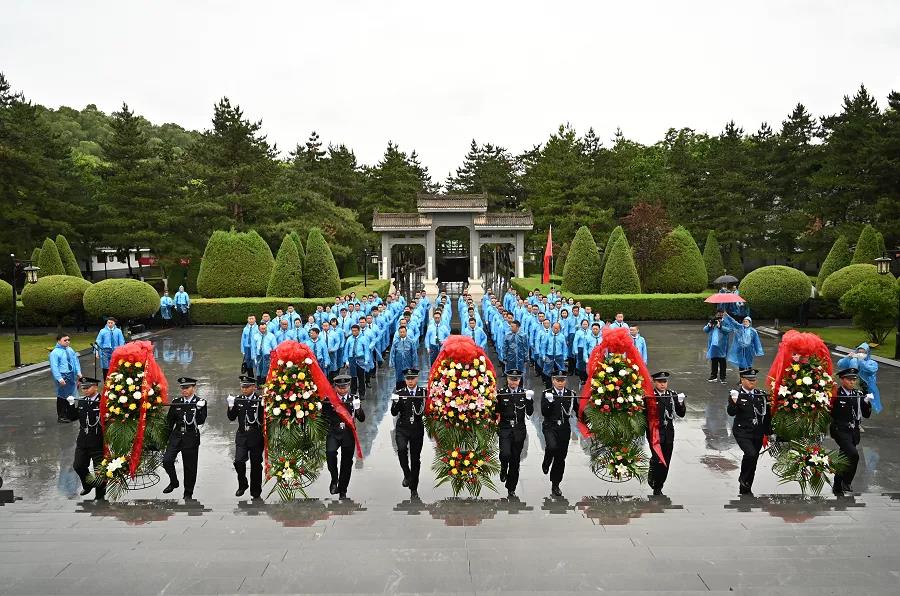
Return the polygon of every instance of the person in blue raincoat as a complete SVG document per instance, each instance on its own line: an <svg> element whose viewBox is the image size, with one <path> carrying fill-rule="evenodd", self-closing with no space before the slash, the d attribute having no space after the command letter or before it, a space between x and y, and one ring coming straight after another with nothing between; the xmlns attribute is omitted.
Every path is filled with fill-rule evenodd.
<svg viewBox="0 0 900 596"><path fill-rule="evenodd" d="M856 368L858 371L858 377L864 391L873 395L872 407L876 413L881 412L883 407L880 400L880 394L877 384L876 376L879 367L878 362L871 358L871 350L868 343L863 342L852 352L839 360L836 368L839 370L850 368Z"/></svg>
<svg viewBox="0 0 900 596"><path fill-rule="evenodd" d="M450 334L449 326L445 326L442 322L442 315L441 311L435 311L433 315L433 322L429 325L424 338L425 344L429 352L429 356L430 364L433 364L440 352L441 346Z"/></svg>
<svg viewBox="0 0 900 596"><path fill-rule="evenodd" d="M566 361L568 357L568 350L565 336L561 332L561 325L557 322L552 324L550 333L543 335L540 351L543 357L543 367L542 374L545 386L548 390L551 386L551 378L555 371L566 371Z"/></svg>
<svg viewBox="0 0 900 596"><path fill-rule="evenodd" d="M309 332L309 340L306 342L312 351L316 358L320 367L324 371L328 371L330 364L330 359L327 341L319 337L320 331L318 327L312 327Z"/></svg>
<svg viewBox="0 0 900 596"><path fill-rule="evenodd" d="M65 423L72 422L67 415L68 407L68 396L77 396L76 381L82 378L81 370L78 355L70 346L70 336L64 333L57 336L57 343L49 355L50 371L56 387L58 423Z"/></svg>
<svg viewBox="0 0 900 596"><path fill-rule="evenodd" d="M275 333L268 331L268 324L264 323L260 323L258 327L258 331L255 336L256 369L257 377L259 384L263 384L268 374L270 366L270 357L271 351L277 348L277 343Z"/></svg>
<svg viewBox="0 0 900 596"><path fill-rule="evenodd" d="M717 379L721 384L726 384L726 358L728 353L728 349L730 336L730 329L727 322L723 323L724 311L718 311L713 319L708 322L704 327L704 331L707 335L707 350L706 357L711 363L711 372L707 382L715 382Z"/></svg>
<svg viewBox="0 0 900 596"><path fill-rule="evenodd" d="M601 323L595 322L591 324L589 333L583 335L580 345L581 347L577 366L579 377L582 383L587 382L587 365L593 351L603 340Z"/></svg>
<svg viewBox="0 0 900 596"><path fill-rule="evenodd" d="M727 357L728 361L734 364L739 370L753 368L754 358L765 355L758 333L752 326L752 318L746 315L740 324L726 312L723 318L723 325L727 325L731 333L732 338Z"/></svg>
<svg viewBox="0 0 900 596"><path fill-rule="evenodd" d="M411 369L419 369L419 363L418 343L409 337L408 333L408 329L406 325L401 325L393 342L389 356L389 365L394 369L395 375L395 390L400 388L405 385L404 376L404 370Z"/></svg>
<svg viewBox="0 0 900 596"><path fill-rule="evenodd" d="M645 364L648 362L648 357L647 346L645 338L640 335L639 328L637 325L633 325L628 329L633 340L634 344Z"/></svg>
<svg viewBox="0 0 900 596"><path fill-rule="evenodd" d="M242 374L253 376L256 362L255 346L254 337L257 332L256 315L248 315L246 324L242 331L241 342L241 352L243 357L242 364Z"/></svg>
<svg viewBox="0 0 900 596"><path fill-rule="evenodd" d="M345 346L344 354L351 378L351 393L364 397L366 392L366 372L375 365L370 361L371 349L368 339L361 332L360 324L353 323L351 327L351 334L347 339Z"/></svg>
<svg viewBox="0 0 900 596"><path fill-rule="evenodd" d="M160 300L160 313L166 327L170 326L173 317L174 303L173 299L169 296L168 291L164 291L164 293Z"/></svg>
<svg viewBox="0 0 900 596"><path fill-rule="evenodd" d="M102 378L105 380L109 369L112 353L114 349L126 343L122 332L116 325L116 318L109 317L105 325L98 334L95 342L98 351L94 356L99 359L102 371Z"/></svg>
<svg viewBox="0 0 900 596"><path fill-rule="evenodd" d="M175 312L179 326L182 327L188 323L189 319L189 312L191 304L190 299L184 288L183 284L176 293L174 299Z"/></svg>
<svg viewBox="0 0 900 596"><path fill-rule="evenodd" d="M525 369L529 356L529 348L527 336L521 331L521 326L520 321L514 319L510 324L510 329L503 339L503 346L505 373L514 370L521 371Z"/></svg>
<svg viewBox="0 0 900 596"><path fill-rule="evenodd" d="M468 324L461 329L461 335L467 336L472 338L475 344L485 350L487 346L487 336L483 329L477 326L477 320L473 317L468 320Z"/></svg>

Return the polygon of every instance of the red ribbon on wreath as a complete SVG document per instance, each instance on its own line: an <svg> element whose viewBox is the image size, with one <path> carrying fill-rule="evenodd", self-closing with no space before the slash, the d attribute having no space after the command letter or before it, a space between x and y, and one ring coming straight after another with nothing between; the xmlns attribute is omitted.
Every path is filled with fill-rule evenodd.
<svg viewBox="0 0 900 596"><path fill-rule="evenodd" d="M134 479L139 465L143 446L146 423L147 410L144 406L148 399L148 391L154 383L159 386L162 403L168 403L168 388L166 378L154 358L152 342L146 341L134 341L116 348L111 355L110 368L106 377L118 371L119 361L136 363L141 362L144 375L141 387L141 398L138 408L139 412L137 429L129 458L129 476ZM104 387L100 407L101 424L105 434L106 428L106 417L108 388L104 381ZM109 456L108 447L104 446L104 455Z"/></svg>
<svg viewBox="0 0 900 596"><path fill-rule="evenodd" d="M634 364L638 364L638 371L642 377L642 387L644 395L644 402L650 436L650 445L662 464L667 465L660 443L659 432L659 421L656 401L654 397L654 390L649 372L627 328L611 328L607 325L603 330L603 341L592 350L587 367L587 375L588 381L584 384L579 401L578 418L578 426L584 438L590 438L591 434L585 423L583 414L584 410L590 402L593 388L591 382L597 367L604 364L604 359L608 353L623 354Z"/></svg>

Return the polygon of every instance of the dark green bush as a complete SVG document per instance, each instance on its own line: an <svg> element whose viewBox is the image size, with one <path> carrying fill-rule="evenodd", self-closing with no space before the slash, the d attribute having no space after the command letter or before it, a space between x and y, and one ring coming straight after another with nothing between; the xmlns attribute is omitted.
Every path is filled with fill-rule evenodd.
<svg viewBox="0 0 900 596"><path fill-rule="evenodd" d="M699 292L707 287L707 271L704 263L704 259L691 234L684 227L680 226L670 232L662 241L658 249L661 255L660 263L649 273L645 290L649 293L690 293Z"/></svg>
<svg viewBox="0 0 900 596"><path fill-rule="evenodd" d="M332 297L341 292L340 278L335 260L327 243L319 228L312 228L309 233L306 246L306 256L303 282L307 297Z"/></svg>
<svg viewBox="0 0 900 596"><path fill-rule="evenodd" d="M895 327L898 314L898 289L896 281L888 275L880 275L875 278L864 281L854 286L843 295L840 300L841 308L853 317L854 324L867 333L870 341L881 344Z"/></svg>
<svg viewBox="0 0 900 596"><path fill-rule="evenodd" d="M39 263L37 265L41 268L38 273L39 277L58 275L65 275L66 273L56 245L53 240L46 238L41 248L41 254Z"/></svg>
<svg viewBox="0 0 900 596"><path fill-rule="evenodd" d="M867 224L863 229L857 241L851 264L873 264L875 259L882 256L879 243L877 232L871 225Z"/></svg>
<svg viewBox="0 0 900 596"><path fill-rule="evenodd" d="M197 280L197 290L203 297L243 297L264 296L274 264L274 258L269 247L259 234L254 231L246 233L215 231L209 240L204 253Z"/></svg>
<svg viewBox="0 0 900 596"><path fill-rule="evenodd" d="M641 294L640 281L629 244L623 233L612 247L603 271L601 285L601 294Z"/></svg>
<svg viewBox="0 0 900 596"><path fill-rule="evenodd" d="M821 294L825 280L833 273L838 270L850 265L851 257L846 237L842 233L835 241L822 265L815 285Z"/></svg>
<svg viewBox="0 0 900 596"><path fill-rule="evenodd" d="M85 311L89 314L96 317L115 317L123 321L144 319L152 316L159 308L160 297L153 287L146 283L135 279L108 279L99 282L90 287L84 294L83 302Z"/></svg>
<svg viewBox="0 0 900 596"><path fill-rule="evenodd" d="M876 232L877 240L877 252L879 257L880 257L886 254L886 246L883 234L880 232Z"/></svg>
<svg viewBox="0 0 900 596"><path fill-rule="evenodd" d="M10 284L4 280L0 280L0 314L10 312L12 311L12 307L13 293L11 284Z"/></svg>
<svg viewBox="0 0 900 596"><path fill-rule="evenodd" d="M297 245L290 235L284 237L278 252L268 285L266 295L281 297L295 297L299 298L304 296L303 275L301 263L297 251Z"/></svg>
<svg viewBox="0 0 900 596"><path fill-rule="evenodd" d="M66 275L75 277L84 278L77 260L66 238L61 234L56 236L55 241Z"/></svg>
<svg viewBox="0 0 900 596"><path fill-rule="evenodd" d="M710 231L707 236L702 255L707 275L707 284L712 285L715 279L724 274L725 268L721 250L715 231Z"/></svg>
<svg viewBox="0 0 900 596"><path fill-rule="evenodd" d="M180 264L180 259L166 266L165 268L167 279L167 288L173 297L179 286L184 286L186 292L193 295L198 293L197 286L197 280L202 261L200 255L190 257L190 262L186 267Z"/></svg>
<svg viewBox="0 0 900 596"><path fill-rule="evenodd" d="M615 243L621 238L625 238L624 228L620 225L613 229L607 241L604 251L601 256L601 276L603 270L604 270L609 256Z"/></svg>
<svg viewBox="0 0 900 596"><path fill-rule="evenodd" d="M31 255L31 261L34 266L39 266L40 259L41 255L41 248L37 246L33 251Z"/></svg>
<svg viewBox="0 0 900 596"><path fill-rule="evenodd" d="M552 273L563 278L566 263L568 259L568 255L570 254L570 245L568 242L564 242L559 248L553 258L554 264ZM599 251L598 256L599 258Z"/></svg>
<svg viewBox="0 0 900 596"><path fill-rule="evenodd" d="M847 292L855 286L861 283L876 280L879 276L875 264L866 264L853 264L842 268L828 276L821 289L821 294L823 298L831 301L838 302L843 296ZM888 274L892 280L893 278L892 274Z"/></svg>
<svg viewBox="0 0 900 596"><path fill-rule="evenodd" d="M601 264L599 252L590 230L585 226L581 226L578 230L570 246L564 267L563 286L569 292L580 294L591 294L599 292L601 279Z"/></svg>
<svg viewBox="0 0 900 596"><path fill-rule="evenodd" d="M22 302L25 307L38 313L47 315L53 319L58 320L65 315L77 313L83 310L83 297L87 290L92 286L91 282L79 277L64 275L40 277L36 283L26 285L22 292Z"/></svg>
<svg viewBox="0 0 900 596"><path fill-rule="evenodd" d="M809 300L811 296L812 283L805 273L791 267L775 265L759 268L747 274L741 282L739 288L741 296L745 298L753 311L759 314L773 317L790 315L795 313L798 307Z"/></svg>
<svg viewBox="0 0 900 596"><path fill-rule="evenodd" d="M290 236L295 245L301 265L301 269L305 261L305 250L299 234L295 231L290 232Z"/></svg>
<svg viewBox="0 0 900 596"><path fill-rule="evenodd" d="M726 273L738 278L739 280L743 278L745 274L739 248L736 242L733 241L730 246L726 262Z"/></svg>

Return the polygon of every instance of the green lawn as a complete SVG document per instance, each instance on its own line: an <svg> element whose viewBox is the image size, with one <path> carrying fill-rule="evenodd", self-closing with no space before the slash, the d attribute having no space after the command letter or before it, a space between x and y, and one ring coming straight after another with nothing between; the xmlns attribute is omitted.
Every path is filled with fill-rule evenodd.
<svg viewBox="0 0 900 596"><path fill-rule="evenodd" d="M28 364L47 361L51 350L55 344L55 332L38 335L20 335L21 358L23 363ZM0 336L0 372L5 372L14 368L13 342L13 334L5 333ZM71 335L71 347L77 351L88 347L96 338L96 333L81 333Z"/></svg>
<svg viewBox="0 0 900 596"><path fill-rule="evenodd" d="M824 341L849 348L853 348L867 340L865 332L852 327L801 328L797 327L798 331L804 331L814 333L820 336ZM892 358L895 352L896 332L893 332L887 339L885 343L873 349L873 353L883 357ZM792 327L783 327L782 330L786 331Z"/></svg>

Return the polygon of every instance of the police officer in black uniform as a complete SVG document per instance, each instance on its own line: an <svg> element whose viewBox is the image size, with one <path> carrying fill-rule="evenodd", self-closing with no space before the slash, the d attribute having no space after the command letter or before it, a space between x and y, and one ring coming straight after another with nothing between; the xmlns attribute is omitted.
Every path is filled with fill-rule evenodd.
<svg viewBox="0 0 900 596"><path fill-rule="evenodd" d="M551 376L552 387L545 392L541 400L541 412L543 417L542 428L545 440L545 452L542 464L542 470L545 475L549 473L551 484L551 495L558 497L562 496L559 485L563 477L571 434L570 417L578 415L578 398L574 391L566 388L566 383L568 374L565 369L555 369Z"/></svg>
<svg viewBox="0 0 900 596"><path fill-rule="evenodd" d="M237 474L238 486L235 496L241 497L248 488L246 473L246 461L250 459L250 481L249 485L251 496L255 499L261 497L262 483L264 440L262 425L265 421L261 396L257 392L257 379L250 375L244 375L240 377L241 387L241 396L237 398L229 395L227 399L228 405L227 416L230 421L238 420L238 427L235 437L235 452L234 467Z"/></svg>
<svg viewBox="0 0 900 596"><path fill-rule="evenodd" d="M79 384L83 397L77 400L73 395L67 398L67 418L73 421L78 420L80 426L77 438L73 464L73 468L80 478L83 487L80 495L85 496L95 489L95 500L105 500L105 482L100 482L96 486L88 484L87 478L91 461L95 472L100 465L104 456L104 444L103 429L101 424L98 380L90 377L83 377Z"/></svg>
<svg viewBox="0 0 900 596"><path fill-rule="evenodd" d="M840 386L838 390L832 413L832 421L830 427L830 434L837 443L841 453L848 459L848 466L843 473L835 475L833 486L834 495L841 496L846 492L853 493L852 482L856 473L859 460L859 455L857 447L860 441L860 428L862 418L869 418L872 410L871 403L874 399L874 394L864 394L857 386L859 369L853 368L840 369L837 374L840 380Z"/></svg>
<svg viewBox="0 0 900 596"><path fill-rule="evenodd" d="M391 395L391 416L397 416L395 431L395 439L400 463L404 476L402 483L403 487L409 487L412 499L418 499L417 490L419 479L421 453L424 437L424 424L423 417L425 405L426 389L417 386L419 370L412 368L403 370L405 386Z"/></svg>
<svg viewBox="0 0 900 596"><path fill-rule="evenodd" d="M730 391L730 397L727 407L727 414L734 417L732 433L743 453L739 479L739 493L743 495L752 494L752 485L764 436L771 434L771 416L767 393L757 388L757 380L758 370L750 368L739 371L740 387Z"/></svg>
<svg viewBox="0 0 900 596"><path fill-rule="evenodd" d="M661 371L651 375L654 387L654 397L657 405L659 436L660 444L666 463L664 466L651 446L651 455L649 468L648 483L653 490L653 495L662 495L663 486L666 480L671 461L674 443L674 419L676 415L682 419L686 414L685 393L677 393L668 388L668 384L671 373L667 371ZM650 430L648 424L647 436L650 443Z"/></svg>
<svg viewBox="0 0 900 596"><path fill-rule="evenodd" d="M326 450L327 464L331 477L330 494L339 494L339 499L346 499L346 494L351 476L354 453L356 443L352 429L345 423L331 403L326 400L323 404L323 411L329 427L329 431L326 441ZM336 375L333 381L337 396L349 416L360 422L365 421L365 414L361 407L361 400L358 394L350 394L351 376L346 374ZM340 450L340 468L338 464L338 450Z"/></svg>
<svg viewBox="0 0 900 596"><path fill-rule="evenodd" d="M507 385L497 393L497 412L499 416L498 434L499 438L500 480L504 481L510 498L516 498L515 491L519 476L521 455L527 437L526 426L526 415L530 416L534 414L533 390L526 391L521 386L523 372L514 368L506 372Z"/></svg>
<svg viewBox="0 0 900 596"><path fill-rule="evenodd" d="M205 423L207 416L207 403L195 394L196 379L182 376L178 381L182 395L173 399L167 414L167 428L169 432L168 444L163 459L163 466L169 477L169 485L162 491L165 495L180 487L175 466L175 461L179 452L181 453L185 483L184 498L191 500L196 480L200 439L200 425Z"/></svg>

